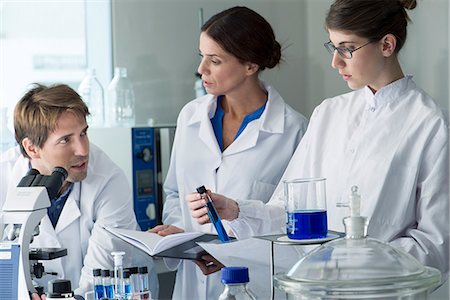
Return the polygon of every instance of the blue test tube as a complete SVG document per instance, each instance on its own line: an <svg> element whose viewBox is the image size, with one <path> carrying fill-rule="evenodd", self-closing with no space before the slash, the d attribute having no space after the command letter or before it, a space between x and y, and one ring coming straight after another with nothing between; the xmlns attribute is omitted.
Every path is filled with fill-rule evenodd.
<svg viewBox="0 0 450 300"><path fill-rule="evenodd" d="M208 215L216 230L221 241L223 242L227 242L230 240L228 236L224 227L211 199L208 194L206 188L203 186L197 188L197 192L201 194L204 198L206 202L206 206L208 210Z"/></svg>
<svg viewBox="0 0 450 300"><path fill-rule="evenodd" d="M114 296L113 287L110 270L102 270L101 272L103 284L105 292L105 297L108 298L113 298Z"/></svg>
<svg viewBox="0 0 450 300"><path fill-rule="evenodd" d="M95 300L101 300L105 296L103 283L102 280L101 273L101 269L93 269L94 285L94 294Z"/></svg>

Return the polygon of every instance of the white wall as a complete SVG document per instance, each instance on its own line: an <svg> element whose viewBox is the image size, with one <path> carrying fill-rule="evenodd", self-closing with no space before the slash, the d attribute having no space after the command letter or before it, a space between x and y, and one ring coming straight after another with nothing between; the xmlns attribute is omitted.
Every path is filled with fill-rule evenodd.
<svg viewBox="0 0 450 300"><path fill-rule="evenodd" d="M221 10L236 5L245 5L262 14L273 26L278 39L286 48L284 52L285 63L279 68L264 71L261 77L274 85L290 105L308 117L315 106L325 98L347 91L348 87L330 66L331 57L321 45L329 39L322 25L331 0L289 0L267 1L257 0L235 1L215 0L203 1L145 0L113 1L113 50L114 64L128 67L130 76L135 85L137 100L137 123L145 123L148 118L153 118L159 123L174 123L181 107L194 97L193 84L195 72L199 61L198 52L198 40L199 30L198 11L201 6L204 10L204 20ZM418 7L409 14L413 22L409 26L408 40L400 55L405 72L413 75L418 84L432 96L444 109L448 111L449 90L448 86L449 64L449 0L418 1Z"/></svg>

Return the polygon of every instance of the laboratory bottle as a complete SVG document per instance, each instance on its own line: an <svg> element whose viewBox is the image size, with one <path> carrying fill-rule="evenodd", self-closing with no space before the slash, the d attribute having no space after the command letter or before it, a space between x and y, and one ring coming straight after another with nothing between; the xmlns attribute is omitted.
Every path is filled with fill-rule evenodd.
<svg viewBox="0 0 450 300"><path fill-rule="evenodd" d="M220 296L219 295L219 300L255 300L255 297L248 288L247 285L249 281L249 273L247 267L224 267L221 271L222 282L225 286L224 290Z"/></svg>
<svg viewBox="0 0 450 300"><path fill-rule="evenodd" d="M148 270L147 266L142 266L144 267L139 267L138 271L139 273L139 290L140 292L144 292L149 290L148 277Z"/></svg>
<svg viewBox="0 0 450 300"><path fill-rule="evenodd" d="M8 128L8 123L7 110L6 106L1 108L0 121L1 126L0 129L0 153L1 153L15 146L16 145L14 135Z"/></svg>
<svg viewBox="0 0 450 300"><path fill-rule="evenodd" d="M123 257L126 253L122 251L118 251L116 252L112 252L111 254L113 255L114 261L114 297L119 298L124 295L123 286Z"/></svg>
<svg viewBox="0 0 450 300"><path fill-rule="evenodd" d="M101 272L102 278L102 282L104 287L105 293L105 297L108 298L112 298L114 297L113 288L112 282L110 274L110 270L102 270Z"/></svg>
<svg viewBox="0 0 450 300"><path fill-rule="evenodd" d="M101 275L101 269L93 269L94 291L94 299L96 300L100 300L105 297L105 292Z"/></svg>
<svg viewBox="0 0 450 300"><path fill-rule="evenodd" d="M115 67L114 77L108 87L108 91L107 102L108 102L107 117L109 126L114 127L116 126L121 127L131 127L135 125L135 96L132 83L131 82L127 75L127 69L122 67Z"/></svg>
<svg viewBox="0 0 450 300"><path fill-rule="evenodd" d="M84 101L87 105L89 109L90 114L87 118L88 124L93 127L101 127L105 126L105 116L104 95L104 91L102 86L96 75L95 69L88 69L86 75L80 84L78 88L78 92Z"/></svg>

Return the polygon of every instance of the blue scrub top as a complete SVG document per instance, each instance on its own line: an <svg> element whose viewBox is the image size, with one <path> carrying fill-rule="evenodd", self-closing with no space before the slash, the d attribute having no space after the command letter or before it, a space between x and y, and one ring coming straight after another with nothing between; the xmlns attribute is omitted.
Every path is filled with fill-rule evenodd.
<svg viewBox="0 0 450 300"><path fill-rule="evenodd" d="M223 128L222 123L224 115L224 111L221 105L221 100L222 102L223 95L217 97L217 106L215 114L210 120L213 127L214 132L220 148L223 152ZM267 101L260 108L246 116L245 117L234 139L235 140L243 131L250 122L257 119L261 116L265 109Z"/></svg>
<svg viewBox="0 0 450 300"><path fill-rule="evenodd" d="M49 217L54 228L55 228L63 208L68 197L73 188L74 184L72 181L69 186L65 192L57 198L51 200L51 206L47 208L47 213Z"/></svg>

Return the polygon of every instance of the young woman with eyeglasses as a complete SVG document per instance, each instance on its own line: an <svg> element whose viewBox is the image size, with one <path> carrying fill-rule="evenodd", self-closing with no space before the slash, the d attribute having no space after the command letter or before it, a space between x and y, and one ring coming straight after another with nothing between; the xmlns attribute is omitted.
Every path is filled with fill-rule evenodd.
<svg viewBox="0 0 450 300"><path fill-rule="evenodd" d="M362 197L361 214L369 219L368 232L369 236L383 240L408 252L424 264L440 269L445 277L448 271L449 255L449 164L448 127L442 112L430 96L418 87L411 76L405 76L398 60L398 54L406 39L406 29L409 18L406 11L416 8L416 0L336 0L330 8L325 21L330 41L324 45L332 56L331 65L353 91L339 96L327 99L314 110L306 133L289 164L281 180L312 177L326 177L328 224L330 230L344 231L342 219L349 214L348 208L337 207L337 203L347 201L352 186L358 186ZM231 223L233 227L241 220L251 226L252 235L260 235L278 231L285 231L285 218L283 192L283 184L280 183L268 204L250 212L241 209L238 218ZM233 207L225 203L233 200L217 195L212 195L217 207Z"/></svg>

